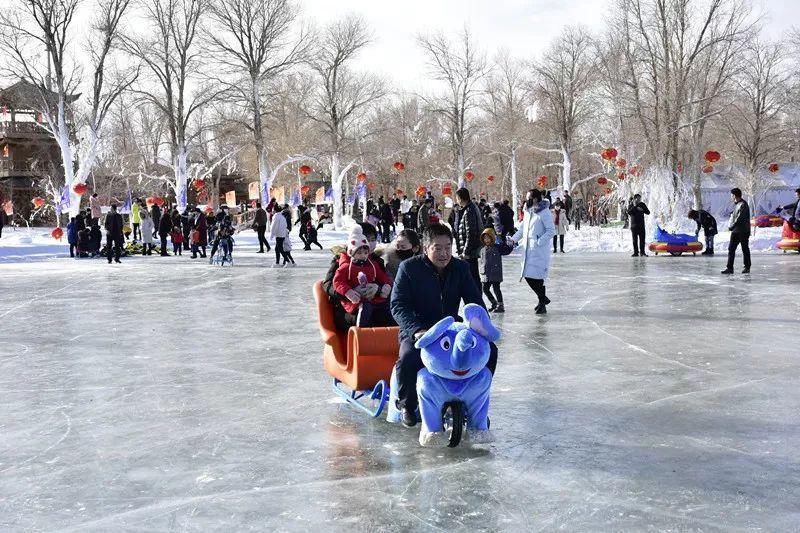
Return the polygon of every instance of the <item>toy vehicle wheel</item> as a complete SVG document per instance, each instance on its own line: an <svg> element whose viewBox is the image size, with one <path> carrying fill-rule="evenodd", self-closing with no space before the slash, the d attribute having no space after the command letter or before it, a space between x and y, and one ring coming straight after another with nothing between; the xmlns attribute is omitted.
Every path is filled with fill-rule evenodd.
<svg viewBox="0 0 800 533"><path fill-rule="evenodd" d="M445 434L448 436L448 447L456 447L460 442L463 432L465 421L464 406L462 402L447 402L442 409L443 426Z"/></svg>
<svg viewBox="0 0 800 533"><path fill-rule="evenodd" d="M681 256L683 252L669 252L671 256L676 257L677 257Z"/></svg>

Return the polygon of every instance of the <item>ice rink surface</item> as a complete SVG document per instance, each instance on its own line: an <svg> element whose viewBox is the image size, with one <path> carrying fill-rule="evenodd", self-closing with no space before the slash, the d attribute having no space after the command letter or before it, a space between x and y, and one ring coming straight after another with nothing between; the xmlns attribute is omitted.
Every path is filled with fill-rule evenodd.
<svg viewBox="0 0 800 533"><path fill-rule="evenodd" d="M0 267L0 531L352 531L498 531L613 531L788 531L800 528L800 347L798 343L800 260L796 255L754 255L753 274L722 277L723 257L655 257L633 259L621 254L569 254L554 258L548 316L534 316L532 292L516 281L518 258L506 261L506 315L496 320L503 332L490 416L498 442L488 449L421 449L414 430L372 419L336 399L324 369L310 285L326 270L328 253L295 251L297 269L264 269L273 258L239 250L237 266L223 269L175 258L132 259L120 265L65 259Z"/></svg>

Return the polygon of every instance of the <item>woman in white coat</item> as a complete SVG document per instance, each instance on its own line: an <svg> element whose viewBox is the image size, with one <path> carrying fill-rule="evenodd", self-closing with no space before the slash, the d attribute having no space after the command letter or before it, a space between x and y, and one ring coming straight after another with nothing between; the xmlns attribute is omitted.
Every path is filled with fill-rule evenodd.
<svg viewBox="0 0 800 533"><path fill-rule="evenodd" d="M527 194L523 221L518 231L508 239L514 244L519 244L524 250L521 275L536 294L538 298L538 304L535 309L536 314L546 314L546 305L551 302L547 297L544 283L548 276L551 252L550 245L552 239L556 232L552 216L549 209L549 203L546 199L542 199L542 192L532 188Z"/></svg>
<svg viewBox="0 0 800 533"><path fill-rule="evenodd" d="M140 211L140 229L143 246L143 250L142 251L143 255L151 255L153 247L153 236L154 226L153 221L149 213L145 208Z"/></svg>
<svg viewBox="0 0 800 533"><path fill-rule="evenodd" d="M553 204L551 215L554 221L556 232L553 238L553 254L557 253L557 245L560 244L560 252L564 254L564 241L568 228L569 222L567 218L563 203L557 198Z"/></svg>

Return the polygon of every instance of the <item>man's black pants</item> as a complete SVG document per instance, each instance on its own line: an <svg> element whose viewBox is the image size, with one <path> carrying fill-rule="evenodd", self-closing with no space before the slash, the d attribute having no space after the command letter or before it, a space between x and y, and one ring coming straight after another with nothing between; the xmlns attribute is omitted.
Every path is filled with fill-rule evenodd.
<svg viewBox="0 0 800 533"><path fill-rule="evenodd" d="M470 273L477 287L479 292L482 290L482 283L480 278L479 263L478 258L469 258L465 260L469 264Z"/></svg>
<svg viewBox="0 0 800 533"><path fill-rule="evenodd" d="M405 407L412 411L416 410L418 406L418 400L416 390L416 386L417 374L424 366L421 359L421 354L420 350L414 347L414 341L410 339L405 339L400 342L399 358L396 364L396 373L398 384L398 409L402 409ZM489 360L486 366L494 375L496 367L498 355L497 347L494 343L490 343L490 355Z"/></svg>
<svg viewBox="0 0 800 533"><path fill-rule="evenodd" d="M108 263L112 263L112 248L113 250L113 258L116 262L120 260L122 248L124 243L124 238L121 236L114 237L108 234L107 239L107 253Z"/></svg>
<svg viewBox="0 0 800 533"><path fill-rule="evenodd" d="M736 248L741 245L745 269L750 269L751 263L749 244L749 235L743 236L732 232L728 250L727 270L733 270Z"/></svg>
<svg viewBox="0 0 800 533"><path fill-rule="evenodd" d="M639 254L643 255L646 253L645 248L645 226L638 226L636 227L632 227L631 230L634 254Z"/></svg>
<svg viewBox="0 0 800 533"><path fill-rule="evenodd" d="M258 225L256 228L260 250L260 252L264 252L265 244L266 246L266 251L270 251L270 246L265 236L266 226L262 226Z"/></svg>
<svg viewBox="0 0 800 533"><path fill-rule="evenodd" d="M160 238L161 246L160 256L166 256L168 255L167 248L167 234L159 234Z"/></svg>

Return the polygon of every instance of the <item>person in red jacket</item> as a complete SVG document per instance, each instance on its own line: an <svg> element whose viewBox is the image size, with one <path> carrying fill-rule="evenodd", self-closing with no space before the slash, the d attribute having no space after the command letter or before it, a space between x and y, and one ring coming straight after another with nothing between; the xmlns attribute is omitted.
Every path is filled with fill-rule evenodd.
<svg viewBox="0 0 800 533"><path fill-rule="evenodd" d="M390 312L388 299L392 288L392 280L381 266L370 258L370 247L361 227L356 225L351 231L347 244L347 253L341 255L338 268L333 279L334 290L343 297L342 304L346 312L352 314L358 313L356 327L367 327L394 326L395 324ZM377 293L371 300L367 300L364 295L367 284L377 284L379 288Z"/></svg>

